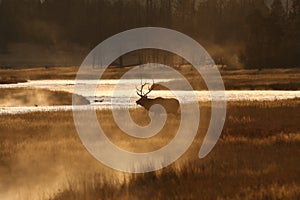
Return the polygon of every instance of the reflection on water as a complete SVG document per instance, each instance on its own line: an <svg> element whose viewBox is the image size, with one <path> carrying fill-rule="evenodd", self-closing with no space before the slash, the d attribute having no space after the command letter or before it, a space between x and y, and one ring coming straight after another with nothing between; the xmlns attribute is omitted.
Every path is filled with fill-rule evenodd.
<svg viewBox="0 0 300 200"><path fill-rule="evenodd" d="M132 108L136 107L135 101L139 98L135 92L136 87L140 85L141 80L135 79L130 79L126 80L122 80L122 92L117 95L119 96L113 96L116 84L120 83L119 80L88 80L90 81L83 80L76 83L80 88L81 95L83 95L91 102L91 106L79 106L75 109L88 109L92 106L97 109L108 109L112 107L112 102L114 102L114 108ZM300 91L284 91L262 90L250 91L243 90L239 91L226 91L226 101L267 101L289 99L300 97ZM29 88L48 89L56 91L64 91L72 93L74 90L75 80L39 80L35 81L30 81L25 83L13 84L4 84L0 85L0 88ZM31 107L0 107L0 114L11 113L11 114L41 111L50 111L71 110L73 106L53 106ZM183 103L189 103L192 95L196 95L199 101L210 101L211 97L209 91L195 91L194 93L191 91L178 91ZM169 98L175 96L169 91L160 90L151 92L150 97L159 97ZM95 92L88 89L92 85L97 85L97 89ZM155 81L155 83L162 82L167 82L171 80L160 79ZM152 83L152 80L143 80L146 82ZM128 96L130 96L130 100L128 102Z"/></svg>

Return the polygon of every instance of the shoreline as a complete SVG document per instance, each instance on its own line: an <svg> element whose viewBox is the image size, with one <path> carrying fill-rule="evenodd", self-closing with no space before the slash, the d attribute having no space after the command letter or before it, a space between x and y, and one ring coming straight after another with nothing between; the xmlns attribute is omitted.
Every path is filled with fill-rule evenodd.
<svg viewBox="0 0 300 200"><path fill-rule="evenodd" d="M300 90L300 68L279 68L277 69L237 69L233 70L225 69L219 69L222 76L226 90L277 90ZM78 66L66 67L49 67L44 67L18 68L0 69L0 84L1 86L1 81L8 84L22 82L30 80L75 80L76 74L79 68ZM176 67L176 70L186 77L195 90L203 89L207 88L201 77L190 65L184 65L182 66ZM110 66L105 72L101 78L102 79L120 79L121 76L133 67L122 67L124 68Z"/></svg>

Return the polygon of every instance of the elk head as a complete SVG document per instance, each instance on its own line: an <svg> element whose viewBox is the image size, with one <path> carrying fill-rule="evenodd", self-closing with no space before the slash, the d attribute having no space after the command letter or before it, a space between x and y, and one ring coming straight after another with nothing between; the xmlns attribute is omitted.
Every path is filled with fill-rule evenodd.
<svg viewBox="0 0 300 200"><path fill-rule="evenodd" d="M140 96L140 99L136 101L137 104L142 106L143 107L147 108L148 106L147 107L148 100L149 100L147 96L154 88L153 85L154 87L154 80L153 83L150 87L149 85L146 81L143 85L142 83L140 89L136 88L137 92L137 95ZM143 90L146 85L148 86L148 90L149 91L145 92Z"/></svg>

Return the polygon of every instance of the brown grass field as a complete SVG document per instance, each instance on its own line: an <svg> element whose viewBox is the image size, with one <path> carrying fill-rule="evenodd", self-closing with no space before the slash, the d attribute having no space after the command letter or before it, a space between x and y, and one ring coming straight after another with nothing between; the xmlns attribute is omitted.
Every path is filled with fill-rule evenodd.
<svg viewBox="0 0 300 200"><path fill-rule="evenodd" d="M191 146L181 158L171 165L156 172L141 174L132 174L122 173L106 167L94 159L83 146L76 132L71 112L42 112L13 115L0 115L0 199L40 199L63 200L129 199L300 199L300 131L299 127L300 111L300 99L282 101L266 102L229 102L226 121L221 137L213 150L208 156L201 160L197 157L203 136L205 135L210 116L210 109L208 104L200 104L202 118L196 138ZM120 131L113 122L110 110L100 110L98 114L99 122L112 142L125 149L133 151L146 151L160 148L171 140L178 125L179 119L173 116L169 117L166 125L159 134L148 140L130 138ZM137 123L144 124L148 121L147 113L142 109L133 109L130 114Z"/></svg>

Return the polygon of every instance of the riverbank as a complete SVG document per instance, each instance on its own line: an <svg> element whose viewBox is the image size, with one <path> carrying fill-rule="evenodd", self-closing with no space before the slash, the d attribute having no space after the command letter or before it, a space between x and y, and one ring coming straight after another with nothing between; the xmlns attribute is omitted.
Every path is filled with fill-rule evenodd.
<svg viewBox="0 0 300 200"><path fill-rule="evenodd" d="M195 141L185 154L172 165L155 173L138 174L132 175L115 171L102 165L89 154L82 144L76 132L71 111L41 112L12 115L0 115L0 168L1 186L0 195L1 199L50 199L54 200L109 199L141 199L145 198L156 199L167 197L174 199L242 199L299 199L300 184L299 155L300 136L299 127L300 99L266 102L228 102L228 110L224 128L221 137L212 152L204 159L198 159L198 152L210 118L210 110L209 103L201 103L201 120ZM127 150L137 152L146 152L157 149L165 145L173 138L180 119L171 116L162 131L148 140L135 139L123 133L116 125L109 110L98 110L97 114L99 121L108 138L115 144ZM145 125L149 119L146 112L142 109L131 109L131 114L136 123Z"/></svg>
<svg viewBox="0 0 300 200"><path fill-rule="evenodd" d="M265 69L257 70L259 69L247 70L230 70L220 69L221 74L225 85L226 90L300 90L300 68L293 68L291 69ZM79 68L75 66L73 67L52 67L44 66L46 67L19 68L19 67L7 69L0 69L0 83L10 83L22 82L28 80L54 80L58 79L65 80L69 79L73 81ZM206 88L205 84L202 79L191 66L187 65L175 68L188 79L195 90L200 90ZM130 67L119 68L115 67L109 67L106 71L101 79L118 79L126 72L132 68Z"/></svg>

